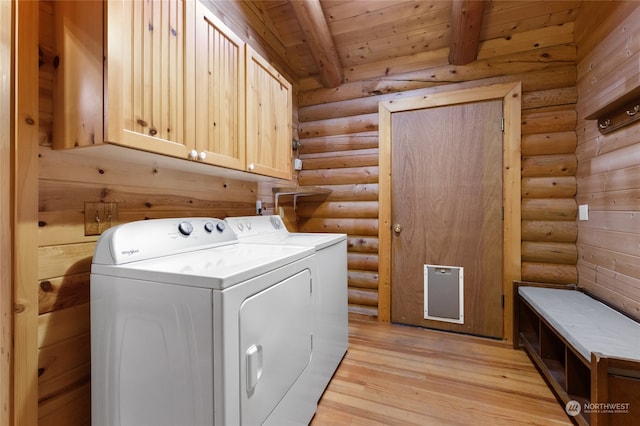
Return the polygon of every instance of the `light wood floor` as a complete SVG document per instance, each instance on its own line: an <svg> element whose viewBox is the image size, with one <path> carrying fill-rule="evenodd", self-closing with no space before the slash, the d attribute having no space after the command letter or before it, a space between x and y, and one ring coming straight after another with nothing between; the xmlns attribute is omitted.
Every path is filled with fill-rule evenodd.
<svg viewBox="0 0 640 426"><path fill-rule="evenodd" d="M349 319L350 345L346 355L323 396L311 425L439 425L572 425L570 420L525 353L501 342L480 338L392 324L379 323L374 319L353 315Z"/></svg>

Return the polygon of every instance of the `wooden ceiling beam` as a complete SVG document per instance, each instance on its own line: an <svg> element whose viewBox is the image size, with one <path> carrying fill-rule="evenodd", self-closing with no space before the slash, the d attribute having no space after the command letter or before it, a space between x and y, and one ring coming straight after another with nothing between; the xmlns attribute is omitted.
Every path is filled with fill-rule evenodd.
<svg viewBox="0 0 640 426"><path fill-rule="evenodd" d="M319 0L293 0L289 2L304 34L312 55L319 69L321 81L324 86L328 88L334 88L340 85L344 78L342 66L330 32Z"/></svg>
<svg viewBox="0 0 640 426"><path fill-rule="evenodd" d="M480 33L482 25L485 4L486 0L452 0L451 36L449 58L449 63L453 65L465 65L477 59L480 40Z"/></svg>

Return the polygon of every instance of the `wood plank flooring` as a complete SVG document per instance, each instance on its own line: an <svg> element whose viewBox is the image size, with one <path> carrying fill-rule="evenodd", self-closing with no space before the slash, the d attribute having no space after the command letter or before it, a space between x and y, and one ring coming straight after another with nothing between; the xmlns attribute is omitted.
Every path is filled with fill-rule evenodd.
<svg viewBox="0 0 640 426"><path fill-rule="evenodd" d="M351 315L349 319L350 342L348 351L322 398L310 425L422 425L572 425L571 421L525 353L501 342L469 336L385 323L360 315Z"/></svg>

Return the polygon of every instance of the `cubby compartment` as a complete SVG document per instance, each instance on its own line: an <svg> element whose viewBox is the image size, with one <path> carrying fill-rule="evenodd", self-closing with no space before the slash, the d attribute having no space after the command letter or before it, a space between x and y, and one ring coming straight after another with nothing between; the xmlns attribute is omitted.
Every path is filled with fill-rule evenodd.
<svg viewBox="0 0 640 426"><path fill-rule="evenodd" d="M571 348L567 347L566 350L565 372L566 382L565 388L570 397L583 403L589 400L591 393L590 367L583 362L581 357L575 354Z"/></svg>
<svg viewBox="0 0 640 426"><path fill-rule="evenodd" d="M566 390L565 364L566 358L566 347L563 341L557 335L544 321L540 321L540 331L539 335L540 347L539 355L548 371L562 388Z"/></svg>
<svg viewBox="0 0 640 426"><path fill-rule="evenodd" d="M539 336L540 321L538 316L534 313L530 307L523 302L520 307L519 315L519 330L520 334L519 338L526 340L535 352L540 353Z"/></svg>

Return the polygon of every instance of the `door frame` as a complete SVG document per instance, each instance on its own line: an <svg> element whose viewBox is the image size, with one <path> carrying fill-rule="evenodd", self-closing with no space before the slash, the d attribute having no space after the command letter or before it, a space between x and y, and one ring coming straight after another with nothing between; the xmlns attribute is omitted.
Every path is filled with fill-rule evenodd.
<svg viewBox="0 0 640 426"><path fill-rule="evenodd" d="M482 86L379 103L379 228L378 233L379 247L378 321L389 322L391 314L391 240L392 214L391 195L392 181L391 158L392 154L391 143L392 138L391 117L394 112L431 108L473 102L499 99L503 101L504 126L503 151L503 207L504 211L503 230L503 292L504 298L503 321L503 339L508 340L512 339L513 298L512 289L512 281L521 279L521 108L522 88L520 82L499 84Z"/></svg>

